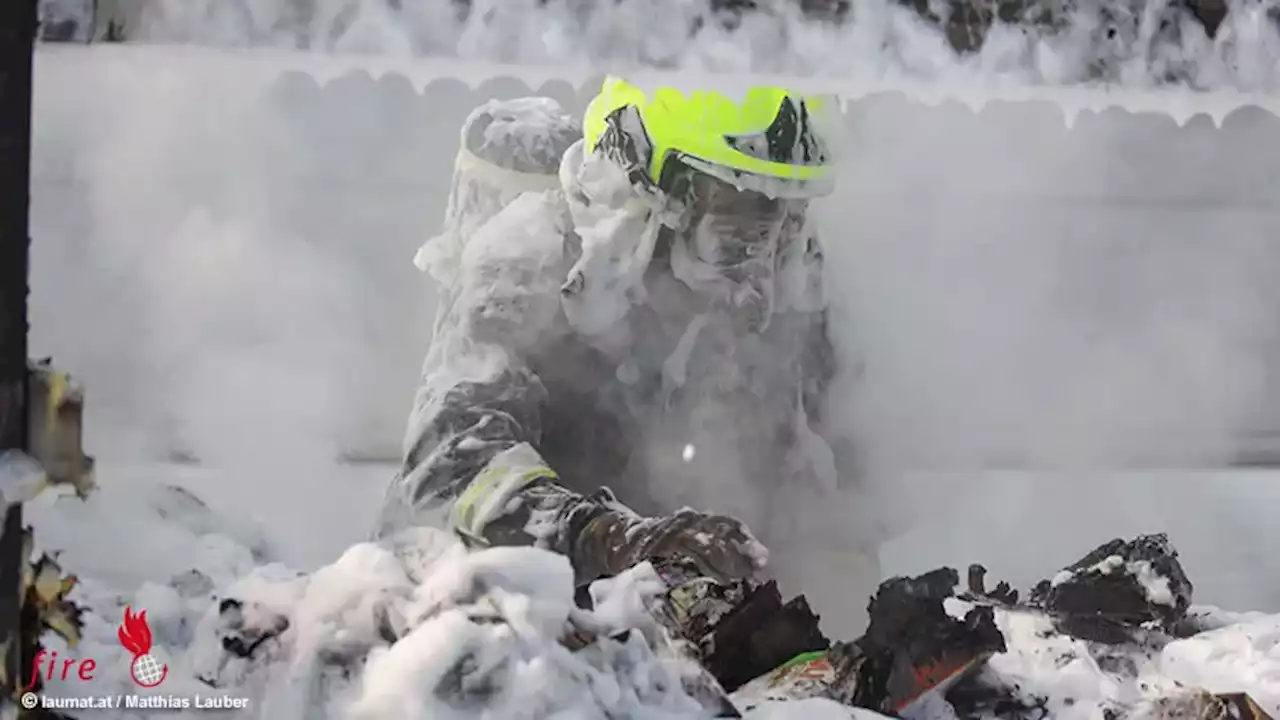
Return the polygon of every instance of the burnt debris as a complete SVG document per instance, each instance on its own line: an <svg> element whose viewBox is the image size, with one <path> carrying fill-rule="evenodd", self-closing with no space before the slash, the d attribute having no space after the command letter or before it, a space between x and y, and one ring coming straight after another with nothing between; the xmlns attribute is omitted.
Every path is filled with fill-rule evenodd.
<svg viewBox="0 0 1280 720"><path fill-rule="evenodd" d="M1058 633L1085 641L1074 653L1088 653L1103 669L1120 676L1136 676L1132 650L1157 648L1175 637L1174 631L1187 625L1192 587L1167 536L1156 534L1106 542L1034 588L1026 599L1005 581L988 588L987 571L982 565L969 566L963 587L957 570L944 567L916 577L895 577L881 584L868 606L870 624L862 637L792 661L745 684L746 702L819 696L893 716L908 716L917 705L933 698L944 698L960 717L992 717L1011 720L1040 720L1048 717L1047 698L1034 696L996 673L980 672L990 657L1008 650L996 612L1011 612L1043 616ZM1207 705L1226 714L1200 713L1185 716L1199 720L1224 717L1267 718L1248 697L1213 696L1203 692ZM726 657L739 658L744 642L726 643ZM757 614L747 626L763 626L767 618ZM757 610L782 607L775 602L758 605ZM719 677L727 668L707 665ZM1125 716L1127 711L1117 706L1115 717ZM725 636L735 635L726 628L716 628ZM1076 654L1066 654L1061 659L1069 662Z"/></svg>
<svg viewBox="0 0 1280 720"><path fill-rule="evenodd" d="M731 692L750 680L770 671L794 657L806 652L828 649L829 643L819 630L819 617L813 613L804 597L800 596L784 604L775 582L769 582L749 594L741 606L723 619L709 635L703 662L709 671Z"/></svg>
<svg viewBox="0 0 1280 720"><path fill-rule="evenodd" d="M994 609L988 606L969 607L959 616L948 611L946 601L953 598L960 578L953 568L941 568L914 578L896 577L882 583L868 605L869 621L867 632L857 640L837 646L837 663L844 672L837 671L836 694L841 701L887 714L896 714L919 699L921 692L978 666L993 654L1007 650L1005 640L994 621Z"/></svg>
<svg viewBox="0 0 1280 720"><path fill-rule="evenodd" d="M1141 536L1131 541L1113 540L1100 546L1050 579L1040 582L1031 592L1030 605L1042 608L1054 617L1061 631L1069 635L1096 642L1115 644L1132 641L1135 630L1145 629L1172 632L1190 607L1193 588L1178 559L1178 555L1164 534Z"/></svg>

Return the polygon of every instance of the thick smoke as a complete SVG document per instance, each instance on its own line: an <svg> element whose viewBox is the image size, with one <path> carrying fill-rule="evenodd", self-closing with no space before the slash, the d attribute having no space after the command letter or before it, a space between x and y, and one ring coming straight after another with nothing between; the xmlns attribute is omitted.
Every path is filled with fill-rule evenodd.
<svg viewBox="0 0 1280 720"><path fill-rule="evenodd" d="M1202 115L1181 128L1165 117L1117 112L1085 116L1069 130L1051 105L992 105L977 115L958 105L924 108L887 95L854 105L839 208L828 226L848 229L828 241L844 351L864 361L866 374L846 388L845 426L864 441L877 508L906 533L886 548L885 563L894 572L981 559L1018 582L1032 582L1097 539L1167 529L1182 550L1203 602L1273 608L1280 599L1273 568L1256 566L1271 523L1248 508L1269 496L1267 475L1236 472L1197 473L1176 468L1224 468L1268 446L1258 438L1280 426L1274 406L1277 296L1272 280L1280 255L1267 230L1277 210L1264 181L1277 165L1255 151L1280 131L1280 121L1263 111L1241 110L1218 128Z"/></svg>
<svg viewBox="0 0 1280 720"><path fill-rule="evenodd" d="M199 494L264 522L293 563L324 562L366 534L387 472L334 467L339 454L375 440L395 449L428 328L420 301L427 294L408 262L408 250L426 219L396 224L393 217L360 217L361 200L380 200L378 213L394 215L394 184L347 164L368 159L343 156L342 140L385 129L382 119L362 130L358 113L347 112L336 126L323 124L331 110L311 106L312 121L301 129L282 108L293 99L287 79L276 85L278 104L251 71L226 83L181 73L139 71L131 65L87 65L72 57L45 54L37 67L33 234L33 346L86 381L90 408L87 443L102 462L100 482L107 490L136 463L170 459L218 469L220 479ZM405 197L416 214L421 200Z"/></svg>
<svg viewBox="0 0 1280 720"><path fill-rule="evenodd" d="M1032 581L1109 536L1150 529L1171 530L1206 601L1255 607L1280 603L1280 588L1257 583L1250 547L1274 545L1250 505L1266 506L1255 478L1233 474L1119 474L1118 469L1153 459L1175 465L1218 465L1235 451L1239 432L1267 423L1261 396L1275 391L1265 368L1276 351L1270 328L1274 167L1263 152L1280 132L1273 118L1241 112L1220 130L1198 121L1183 130L1157 117L1086 117L1069 132L1053 107L931 108L882 97L853 106L842 190L821 210L837 341L846 367L865 366L863 378L843 377L839 418L868 457L867 495L815 511L806 545L783 549L828 618L861 610L866 588L848 586L844 551L873 515L901 536L884 549L886 573L982 559L1015 581ZM85 74L85 65L43 56L37 79L34 342L90 383L92 449L103 456L187 454L232 474L208 493L266 521L304 564L322 561L365 533L388 470L334 471L331 460L351 447L397 446L429 328L429 290L408 259L442 212L457 128L470 107L425 109L409 85L344 78L350 92L320 92L309 79L246 75L235 82L107 63ZM572 44L556 2L541 16L509 1L486 27L478 3L460 35L443 21L443 2L313 3L178 0L143 18L144 35L153 39L409 55L442 48L469 57L571 61L607 46L619 62L644 57L696 67L776 67L846 74L901 71L936 78L1079 79L1099 49L1082 14L1075 35L998 34L983 55L962 63L907 13L872 2L841 36L792 24L793 53L762 27L748 28L748 43L712 38L695 46L600 31ZM1196 44L1189 29L1181 56L1203 84L1270 88L1275 78L1274 30L1243 9L1217 45ZM1145 85L1159 72L1154 55L1128 47L1125 81ZM994 460L1036 474L959 472ZM352 96L384 98L383 104L350 104ZM746 516L778 509L745 506Z"/></svg>

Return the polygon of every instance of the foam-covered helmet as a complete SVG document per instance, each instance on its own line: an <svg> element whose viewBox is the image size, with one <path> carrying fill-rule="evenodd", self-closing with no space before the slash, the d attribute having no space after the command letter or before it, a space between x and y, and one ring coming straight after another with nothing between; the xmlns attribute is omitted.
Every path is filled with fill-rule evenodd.
<svg viewBox="0 0 1280 720"><path fill-rule="evenodd" d="M754 86L737 93L704 89L686 91L674 86L647 89L611 75L585 111L582 142L566 154L560 173L582 248L563 290L569 321L588 334L613 334L628 305L646 301L644 274L660 253L672 274L713 307L725 309L734 321L753 333L765 330L777 306L778 277L786 275L792 255L807 253L809 228L807 201L831 193L835 183L833 139L837 137L838 101L832 96L808 94L777 87Z"/></svg>
<svg viewBox="0 0 1280 720"><path fill-rule="evenodd" d="M635 181L669 192L675 179L675 171L682 166L706 173L736 187L784 198L810 198L829 194L834 186L833 142L839 103L833 96L801 93L775 86L753 86L733 97L715 90L694 90L686 93L675 87L659 87L649 92L618 77L609 76L583 117L585 151L603 153L630 169Z"/></svg>

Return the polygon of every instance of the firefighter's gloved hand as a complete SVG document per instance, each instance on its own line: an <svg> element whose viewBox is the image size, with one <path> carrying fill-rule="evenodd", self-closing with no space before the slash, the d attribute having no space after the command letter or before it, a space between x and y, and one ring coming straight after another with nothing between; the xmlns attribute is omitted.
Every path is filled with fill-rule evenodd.
<svg viewBox="0 0 1280 720"><path fill-rule="evenodd" d="M592 518L576 537L572 555L589 574L615 575L643 561L663 558L684 559L694 563L703 575L722 583L755 577L765 564L767 553L742 522L733 518L685 509L668 516L643 518L622 510L608 509Z"/></svg>

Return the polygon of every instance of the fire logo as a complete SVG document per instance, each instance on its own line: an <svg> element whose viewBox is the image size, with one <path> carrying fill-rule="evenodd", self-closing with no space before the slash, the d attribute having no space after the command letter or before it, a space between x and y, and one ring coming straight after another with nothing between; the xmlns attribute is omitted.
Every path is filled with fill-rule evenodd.
<svg viewBox="0 0 1280 720"><path fill-rule="evenodd" d="M150 652L152 645L152 635L146 620L146 611L134 614L129 606L125 606L123 622L118 629L118 638L123 647L133 655L130 667L131 677L135 684L143 688L153 688L159 686L167 676L167 665L162 665Z"/></svg>

